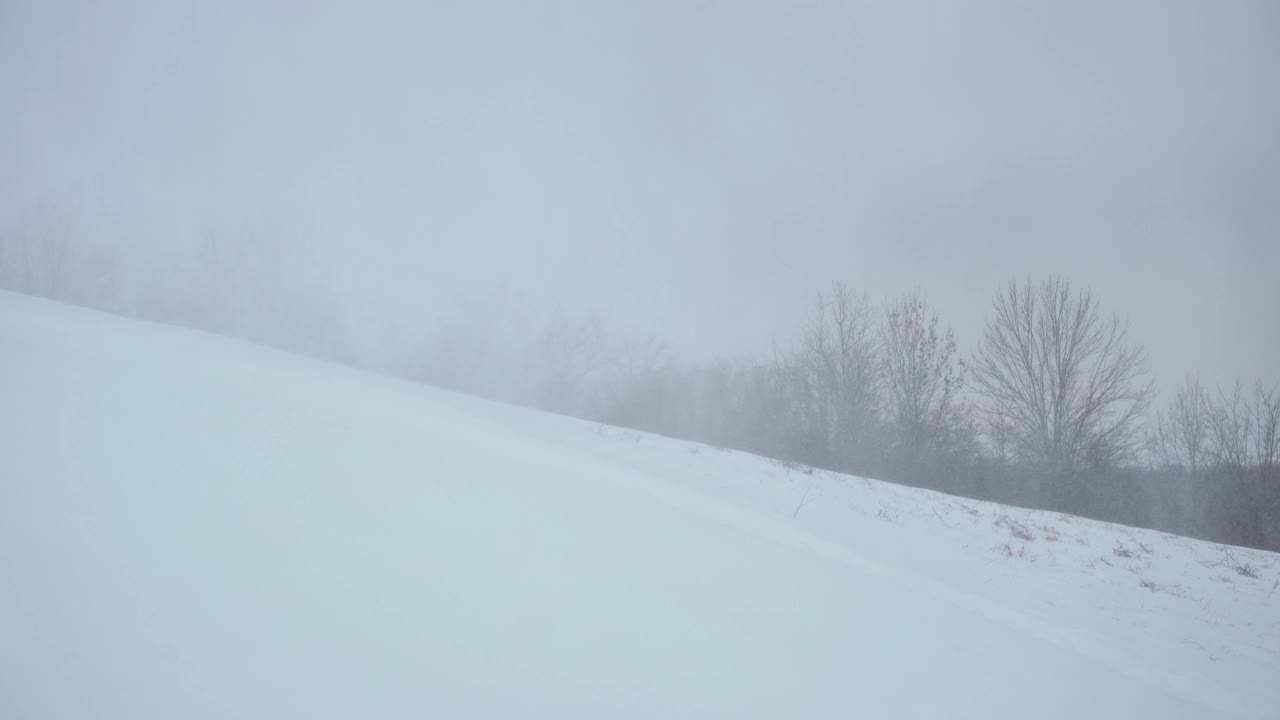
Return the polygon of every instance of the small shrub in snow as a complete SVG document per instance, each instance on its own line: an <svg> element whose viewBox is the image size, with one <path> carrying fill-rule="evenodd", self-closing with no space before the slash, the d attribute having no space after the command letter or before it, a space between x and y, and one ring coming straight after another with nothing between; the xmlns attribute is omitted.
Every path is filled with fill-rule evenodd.
<svg viewBox="0 0 1280 720"><path fill-rule="evenodd" d="M1231 567L1241 576L1257 579L1258 575L1256 567L1247 563L1241 563Z"/></svg>
<svg viewBox="0 0 1280 720"><path fill-rule="evenodd" d="M1239 559L1231 549L1227 548L1222 548L1222 557L1216 560L1202 561L1202 565L1206 567L1226 567L1232 569L1240 576L1257 579L1258 577L1259 568L1249 562Z"/></svg>
<svg viewBox="0 0 1280 720"><path fill-rule="evenodd" d="M1011 518L1006 514L1002 513L995 518L994 524L998 527L1003 527L1008 530L1011 536L1017 539L1025 541L1032 541L1036 538L1030 531L1025 523Z"/></svg>
<svg viewBox="0 0 1280 720"><path fill-rule="evenodd" d="M882 520L896 524L900 524L897 514L887 509L886 507L882 506L876 514L876 518Z"/></svg>
<svg viewBox="0 0 1280 720"><path fill-rule="evenodd" d="M1011 544L1006 542L1002 545L993 547L992 550L1002 553L1008 557L1014 557L1021 558L1025 557L1025 546L1020 546L1016 551L1012 548Z"/></svg>
<svg viewBox="0 0 1280 720"><path fill-rule="evenodd" d="M1041 525L1036 527L1042 534L1043 539L1048 542L1060 542L1062 538L1059 534L1057 529L1050 525Z"/></svg>

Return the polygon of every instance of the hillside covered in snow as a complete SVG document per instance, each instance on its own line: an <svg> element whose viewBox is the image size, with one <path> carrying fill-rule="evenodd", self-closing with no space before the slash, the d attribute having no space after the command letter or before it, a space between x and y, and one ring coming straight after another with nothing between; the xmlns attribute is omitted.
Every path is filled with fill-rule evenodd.
<svg viewBox="0 0 1280 720"><path fill-rule="evenodd" d="M512 407L355 371L218 337L136 322L14 295L0 294L0 715L5 718L693 717L1280 718L1280 556L1055 514L1028 511L780 464L757 457Z"/></svg>

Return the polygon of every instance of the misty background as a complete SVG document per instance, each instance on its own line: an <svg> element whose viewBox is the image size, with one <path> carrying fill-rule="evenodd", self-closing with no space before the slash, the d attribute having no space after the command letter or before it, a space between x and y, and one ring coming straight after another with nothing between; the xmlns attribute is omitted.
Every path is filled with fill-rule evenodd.
<svg viewBox="0 0 1280 720"><path fill-rule="evenodd" d="M954 332L957 360L975 353L997 296L1011 279L1067 278L1129 324L1129 340L1145 349L1155 393L1141 422L1148 432L1180 383L1194 375L1223 406L1236 379L1247 393L1280 382L1280 11L1274 2L667 2L639 3L35 2L0 0L0 239L7 288L248 338L385 372L598 419L617 419L581 397L590 382L616 392L618 378L673 365L735 363L745 377L802 343L818 296L839 283L875 304L916 292ZM704 438L703 421L647 419L631 425ZM888 466L815 460L798 450L792 459L893 477ZM977 485L945 489L1009 498ZM966 460L966 478L996 471ZM768 451L731 433L727 444Z"/></svg>

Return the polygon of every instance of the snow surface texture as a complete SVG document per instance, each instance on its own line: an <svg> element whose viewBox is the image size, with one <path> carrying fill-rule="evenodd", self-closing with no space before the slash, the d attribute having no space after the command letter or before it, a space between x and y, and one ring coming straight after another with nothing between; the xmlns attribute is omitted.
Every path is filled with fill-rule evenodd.
<svg viewBox="0 0 1280 720"><path fill-rule="evenodd" d="M0 458L0 718L495 718L818 717L1133 718L1280 717L1280 556L1059 515L1015 509L855 478L786 467L759 457L562 418L373 376L228 340L0 293Z"/></svg>

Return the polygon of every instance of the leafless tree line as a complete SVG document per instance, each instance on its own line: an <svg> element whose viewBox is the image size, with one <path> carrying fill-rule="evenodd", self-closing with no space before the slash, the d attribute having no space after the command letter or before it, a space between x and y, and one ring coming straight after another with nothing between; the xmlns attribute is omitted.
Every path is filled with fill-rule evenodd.
<svg viewBox="0 0 1280 720"><path fill-rule="evenodd" d="M88 306L111 306L117 298L115 257L104 249L83 243L72 224L70 213L46 207L40 207L22 216L21 221L0 229L0 289L56 299L70 303Z"/></svg>
<svg viewBox="0 0 1280 720"><path fill-rule="evenodd" d="M962 356L954 335L920 291L881 304L840 284L821 295L792 340L775 345L765 357L690 364L675 360L658 337L620 338L600 316L567 307L543 316L521 311L510 302L465 301L435 327L394 326L387 337L368 336L346 310L352 299L341 295L305 253L305 243L257 245L210 236L192 265L148 295L119 299L117 258L74 242L72 233L40 218L25 232L0 234L0 287L235 335L486 396L595 420L750 451L781 460L1017 504L1036 506L1280 549L1280 390L1259 383L1209 391L1194 374L1186 378L1163 407L1152 413L1154 391L1144 350L1130 340L1127 324L1103 311L1093 292L1062 279L1012 281L995 295L982 337L971 354Z"/></svg>
<svg viewBox="0 0 1280 720"><path fill-rule="evenodd" d="M1250 398L1240 386L1212 397L1189 377L1163 411L1151 413L1155 393L1144 350L1130 340L1127 324L1104 312L1094 294L1059 278L1039 283L1013 282L996 294L981 342L968 358L961 355L954 336L921 292L881 304L838 284L821 296L791 342L775 345L767 357L697 364L676 362L659 341L615 342L596 316L569 314L552 320L520 356L529 358L526 391L501 397L614 424L741 449L793 463L886 479L985 499L1056 510L1261 547L1280 547L1280 480L1274 476L1280 453L1280 393L1259 383ZM459 346L457 338L441 336L438 346ZM1171 467L1195 468L1171 480Z"/></svg>
<svg viewBox="0 0 1280 720"><path fill-rule="evenodd" d="M1239 381L1228 390L1219 388L1213 393L1204 388L1198 376L1192 375L1184 379L1165 410L1156 413L1146 440L1152 463L1158 469L1195 475L1211 471L1224 472L1241 477L1252 471L1262 480L1280 480L1277 475L1280 470L1280 389L1257 380L1250 394Z"/></svg>

